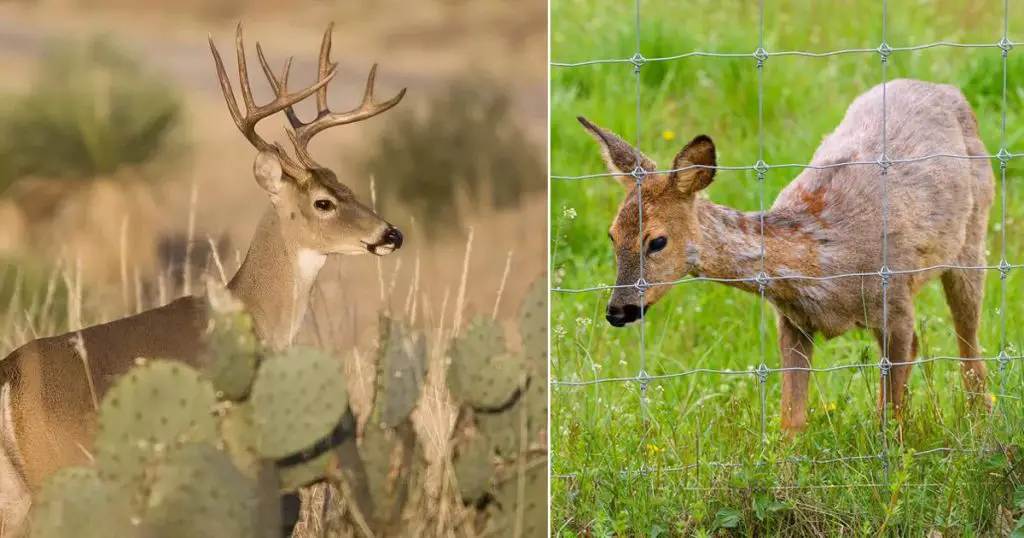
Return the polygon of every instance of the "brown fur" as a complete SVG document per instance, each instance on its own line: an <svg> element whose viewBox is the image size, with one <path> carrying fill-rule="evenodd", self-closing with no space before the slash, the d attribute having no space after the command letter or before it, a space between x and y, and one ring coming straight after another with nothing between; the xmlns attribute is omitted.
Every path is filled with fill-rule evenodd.
<svg viewBox="0 0 1024 538"><path fill-rule="evenodd" d="M643 268L646 282L673 282L687 275L726 279L751 279L761 271L761 216L716 205L699 194L713 179L715 170L691 166L715 167L715 146L707 136L698 136L674 158L673 170L690 166L689 170L651 174L642 182L643 224L640 228L635 180L626 177L627 193L610 228L617 261L617 285L633 285L639 280L641 244L645 250ZM764 271L769 277L804 276L818 277L855 273L877 273L882 266L883 185L878 166L856 165L802 171L780 194L764 217ZM986 226L994 194L994 175L986 159L936 158L892 165L888 172L888 267L892 270L916 269L943 264L984 266ZM855 328L871 328L882 345L882 289L879 275L821 280L799 279L771 280L764 292L777 314L783 367L810 366L815 332L831 339ZM891 161L940 154L980 156L989 154L979 138L975 115L961 92L952 86L898 78L886 84L887 154ZM917 357L913 296L935 276L941 279L959 340L960 357L979 356L978 332L984 272L940 269L891 277L888 288L887 355L893 366L884 393L898 415L911 368L898 366ZM853 101L840 125L821 143L810 164L821 165L879 158L882 154L881 131L882 88L878 85ZM809 372L783 372L782 426L790 432L804 427ZM581 118L581 122L600 144L606 164L613 173L633 171L636 151L619 137ZM671 286L656 285L646 292L641 306L636 288L617 288L609 301L609 315L628 307L635 313L656 303ZM962 361L964 388L973 398L984 393L986 369L980 361ZM666 236L668 245L660 252L647 252L650 239ZM727 284L756 293L758 284L749 280ZM642 155L645 170L655 170L653 161Z"/></svg>

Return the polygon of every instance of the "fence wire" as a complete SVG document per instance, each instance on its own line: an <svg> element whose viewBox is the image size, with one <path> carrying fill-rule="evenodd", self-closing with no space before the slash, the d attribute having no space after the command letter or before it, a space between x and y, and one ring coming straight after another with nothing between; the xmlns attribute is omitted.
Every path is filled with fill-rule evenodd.
<svg viewBox="0 0 1024 538"><path fill-rule="evenodd" d="M639 445L644 447L648 430L647 389L652 381L675 379L701 374L750 375L758 379L761 411L761 446L767 442L766 384L771 375L790 371L826 373L850 369L878 369L881 377L882 407L879 453L852 455L824 459L800 458L755 462L755 466L789 464L824 465L855 461L879 461L887 485L889 481L888 396L886 392L888 375L893 365L888 356L888 288L892 277L949 269L1000 272L1000 353L994 357L971 357L939 356L899 363L908 367L942 361L978 361L998 363L1001 396L995 403L1009 432L1005 413L1006 392L1007 369L1012 362L1024 359L1024 355L1009 353L1006 325L1007 278L1012 270L1024 268L1024 264L1010 263L1007 258L1006 174L1009 160L1024 157L1024 153L1012 153L1007 150L1008 56L1013 47L1024 44L1009 40L1009 0L1004 0L1002 38L998 43L964 43L940 41L914 46L893 47L888 42L888 0L882 0L882 33L879 47L845 49L822 52L790 51L767 52L764 37L764 0L758 3L758 47L753 53L693 51L673 56L646 58L641 53L641 1L635 0L635 25L636 53L629 58L587 60L578 62L550 62L551 68L577 68L602 64L632 64L636 84L636 168L630 173L603 173L574 176L551 175L550 180L576 181L615 177L633 177L636 185L639 229L643 229L642 183L647 176L703 168L730 171L754 171L757 175L760 227L760 272L745 278L686 277L672 282L647 282L644 276L644 256L640 256L640 279L633 285L605 285L574 289L554 287L551 292L569 294L588 293L621 288L635 288L643 305L645 293L652 287L701 282L739 283L757 284L759 308L760 361L756 369L736 371L725 369L699 368L671 374L649 375L646 369L646 334L643 308L640 316L639 371L635 377L601 378L585 381L551 380L551 387L576 387L615 383L638 383L640 397L640 416L644 432ZM769 58L784 56L822 58L849 54L878 54L882 93L882 152L877 159L815 165L811 164L768 164L764 159L764 68ZM707 166L695 165L665 170L645 170L642 166L641 70L647 63L680 60L694 57L717 58L752 58L757 72L758 159L754 164L745 166ZM765 201L764 186L766 173L776 169L828 169L842 166L876 166L883 186L882 263L877 271L818 276L798 275L768 275L765 269ZM1002 58L1002 116L999 152L994 155L965 155L941 153L893 159L888 156L886 91L888 59L892 53L918 51L933 48L1000 49ZM894 165L940 158L998 160L1000 173L999 186L1001 193L1000 261L997 265L973 266L946 264L910 269L893 269L888 266L889 210L888 170ZM766 362L767 303L765 292L772 282L788 280L830 280L878 277L882 295L882 356L877 363L848 364L822 368L804 367L769 368ZM737 462L702 461L675 467L658 467L657 473L672 473L700 467L737 468L748 464ZM910 454L914 458L955 453L979 453L997 450L938 447ZM552 478L571 479L599 472L594 468L566 474L551 474ZM642 462L639 468L619 470L622 475L642 475L653 472ZM849 484L835 487L854 487Z"/></svg>

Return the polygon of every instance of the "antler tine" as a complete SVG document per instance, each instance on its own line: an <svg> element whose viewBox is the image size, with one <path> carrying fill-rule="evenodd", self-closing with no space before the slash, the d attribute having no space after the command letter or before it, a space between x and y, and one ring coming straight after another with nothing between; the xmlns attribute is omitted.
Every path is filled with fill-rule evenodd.
<svg viewBox="0 0 1024 538"><path fill-rule="evenodd" d="M318 77L323 79L332 64L329 59L332 41L333 28L334 24L332 20L328 25L322 38L319 60L318 71ZM317 100L318 116L328 112L327 97L327 89L325 85L317 94Z"/></svg>
<svg viewBox="0 0 1024 538"><path fill-rule="evenodd" d="M365 120L382 113L397 105L405 95L407 88L400 90L396 96L389 100L382 103L376 102L374 98L374 89L377 66L376 62L371 68L363 98L360 105L348 111L337 113L331 112L325 107L320 111L316 119L307 123L292 124L296 131L297 139L304 144L308 144L309 140L318 133L329 128Z"/></svg>
<svg viewBox="0 0 1024 538"><path fill-rule="evenodd" d="M300 121L292 107L287 107L286 112L291 128L288 133L300 161L310 167L317 166L308 151L308 143L318 133L331 127L358 122L385 112L399 103L407 92L405 87L393 98L383 103L376 103L373 96L377 66L376 62L371 68L361 105L343 113L334 113L330 111L327 102L327 85L322 85L317 93L317 117L309 122ZM330 61L330 54L332 39L333 21L327 27L323 35L318 63L318 76L322 80L337 72L337 64ZM268 74L268 78L274 79L273 74ZM269 72L269 68L265 68L265 72Z"/></svg>
<svg viewBox="0 0 1024 538"><path fill-rule="evenodd" d="M291 94L287 94L287 79L290 66L290 58L286 65L283 77L283 83L279 83L270 71L258 42L257 50L261 65L270 82L276 98L264 105L257 106L253 97L246 62L242 26L240 22L236 29L236 48L239 76L239 82L245 108L244 114L240 110L221 58L211 36L209 40L211 49L215 62L222 91L230 113L238 128L250 143L260 151L275 150L288 174L297 178L305 176L305 169L290 159L278 144L271 144L262 139L256 132L255 127L258 122L282 110L290 110L294 104L307 98L326 86L336 72L329 72L313 85Z"/></svg>
<svg viewBox="0 0 1024 538"><path fill-rule="evenodd" d="M274 74L262 51L261 47L257 43L257 53L261 67L269 83L276 95L280 96L287 92L287 84L292 58L291 56L286 60L280 80ZM294 127L303 124L296 114L293 106L289 105L284 110L292 129L288 129L287 133L296 150L296 156L301 164L307 167L315 167L319 166L296 140L294 131ZM328 69L321 69L319 80L329 79L335 75L337 64L331 64ZM326 93L326 82L317 92L317 100L321 100L321 92Z"/></svg>

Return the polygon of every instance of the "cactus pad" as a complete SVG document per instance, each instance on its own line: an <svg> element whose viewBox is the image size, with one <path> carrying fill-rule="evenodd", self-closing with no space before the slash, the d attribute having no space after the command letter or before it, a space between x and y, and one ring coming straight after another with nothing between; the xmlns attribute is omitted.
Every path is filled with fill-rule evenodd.
<svg viewBox="0 0 1024 538"><path fill-rule="evenodd" d="M496 536L547 536L547 503L548 493L546 459L533 462L525 469L520 481L519 469L515 467L510 469L509 478L500 484L494 493L496 502L491 511L490 528L496 531ZM515 534L517 520L521 526L521 533ZM524 487L520 497L520 485Z"/></svg>
<svg viewBox="0 0 1024 538"><path fill-rule="evenodd" d="M165 462L154 469L152 484L145 520L164 536L187 536L197 538L218 538L226 536L252 536L258 514L258 495L255 482L244 476L235 466L226 454L216 449L211 443L186 445L169 454Z"/></svg>
<svg viewBox="0 0 1024 538"><path fill-rule="evenodd" d="M324 478L331 461L332 453L328 451L312 459L296 464L277 468L280 475L281 491L286 492L293 492L316 481Z"/></svg>
<svg viewBox="0 0 1024 538"><path fill-rule="evenodd" d="M280 459L307 449L328 435L337 424L348 407L347 388L340 361L313 349L293 348L286 353L266 359L260 366L250 396L256 432L256 448L262 458Z"/></svg>
<svg viewBox="0 0 1024 538"><path fill-rule="evenodd" d="M493 450L503 457L510 457L520 453L522 434L520 420L523 404L521 400L514 405L501 413L477 413L476 418L477 434L482 436Z"/></svg>
<svg viewBox="0 0 1024 538"><path fill-rule="evenodd" d="M427 360L426 337L422 334L414 334L397 321L382 316L380 348L377 372L377 384L371 420L381 427L394 427L409 417L417 405L422 394L426 376Z"/></svg>
<svg viewBox="0 0 1024 538"><path fill-rule="evenodd" d="M460 491L461 499L468 504L473 503L483 495L487 489L491 478L494 473L494 466L491 447L483 439L479 438L466 444L454 463L454 470Z"/></svg>
<svg viewBox="0 0 1024 538"><path fill-rule="evenodd" d="M547 377L538 377L534 376L531 380L524 395L524 399L525 411L527 415L527 426L529 434L533 434L541 430L546 429L548 422L548 392L549 386L547 381Z"/></svg>
<svg viewBox="0 0 1024 538"><path fill-rule="evenodd" d="M528 445L532 441L539 430L547 426L547 384L542 379L531 379L529 384L514 403L498 412L479 412L475 414L478 432L487 439L493 448L501 455L507 457L517 454L522 448L521 442L523 431L522 414L525 413L526 441Z"/></svg>
<svg viewBox="0 0 1024 538"><path fill-rule="evenodd" d="M219 423L220 434L226 452L245 475L255 479L258 470L260 461L256 449L256 432L253 420L251 407L248 403L242 404L232 404L224 410L226 411Z"/></svg>
<svg viewBox="0 0 1024 538"><path fill-rule="evenodd" d="M519 311L519 327L524 353L532 373L536 376L547 377L548 335L548 285L546 275L535 280L529 288L524 298Z"/></svg>
<svg viewBox="0 0 1024 538"><path fill-rule="evenodd" d="M208 372L220 397L230 400L241 400L248 394L255 376L258 363L258 343L255 335L251 316L244 312L222 313L211 313L206 332L206 353L208 357Z"/></svg>
<svg viewBox="0 0 1024 538"><path fill-rule="evenodd" d="M70 467L59 470L44 483L35 502L31 519L31 537L36 538L63 538L69 535L67 529L75 529L75 537L88 538L130 537L134 535L135 529L131 521L132 513L126 497L116 484L101 479L95 469Z"/></svg>
<svg viewBox="0 0 1024 538"><path fill-rule="evenodd" d="M96 465L101 477L121 483L140 485L147 467L162 459L169 450L186 443L213 441L216 436L216 426L212 411L215 401L213 386L193 369L178 362L163 360L151 360L134 367L117 381L106 394L101 404L95 445Z"/></svg>
<svg viewBox="0 0 1024 538"><path fill-rule="evenodd" d="M500 408L508 404L525 382L525 364L522 356L501 351L492 351L486 354L470 355L469 351L478 352L464 345L460 338L453 349L453 355L447 378L449 389L455 399L478 410L492 410ZM472 337L473 331L466 336Z"/></svg>
<svg viewBox="0 0 1024 538"><path fill-rule="evenodd" d="M373 517L375 530L394 524L401 516L409 490L410 478L416 466L422 458L417 441L415 432L410 422L406 421L393 429L384 429L370 425L364 430L364 435L358 451L364 464L368 486L374 509Z"/></svg>

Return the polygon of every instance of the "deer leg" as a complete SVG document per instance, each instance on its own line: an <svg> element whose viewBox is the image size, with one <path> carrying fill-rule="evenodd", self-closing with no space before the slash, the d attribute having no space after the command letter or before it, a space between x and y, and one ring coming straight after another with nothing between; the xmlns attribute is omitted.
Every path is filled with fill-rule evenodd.
<svg viewBox="0 0 1024 538"><path fill-rule="evenodd" d="M963 359L981 357L981 350L978 339L978 331L982 304L984 276L982 271L950 270L942 274L941 279L956 331L960 356ZM986 367L983 361L961 360L961 371L964 390L969 403L974 404L980 403L988 410L989 404L986 394ZM966 263L974 263L973 259Z"/></svg>
<svg viewBox="0 0 1024 538"><path fill-rule="evenodd" d="M887 356L891 364L889 371L881 377L878 405L879 414L887 407L892 409L896 418L900 419L903 411L905 390L912 368L912 364L904 364L915 360L918 349L917 335L914 329L914 317L912 307L906 306L902 308L891 308L888 332L884 342L888 349L883 346L882 330L874 330L882 358Z"/></svg>
<svg viewBox="0 0 1024 538"><path fill-rule="evenodd" d="M804 428L806 421L806 408L810 371L782 371L782 398L781 425L784 432L790 436ZM777 314L779 342L783 368L810 368L813 351L813 337L796 326L781 314Z"/></svg>

